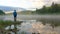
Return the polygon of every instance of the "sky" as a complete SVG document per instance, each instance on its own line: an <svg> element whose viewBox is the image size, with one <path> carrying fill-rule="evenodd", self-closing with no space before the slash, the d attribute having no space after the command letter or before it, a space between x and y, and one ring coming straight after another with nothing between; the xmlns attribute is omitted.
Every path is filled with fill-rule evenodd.
<svg viewBox="0 0 60 34"><path fill-rule="evenodd" d="M19 7L24 8L30 10L34 10L36 8L42 8L43 6L44 5L49 6L53 3L51 2L60 3L60 0L0 0L0 6L6 6Z"/></svg>

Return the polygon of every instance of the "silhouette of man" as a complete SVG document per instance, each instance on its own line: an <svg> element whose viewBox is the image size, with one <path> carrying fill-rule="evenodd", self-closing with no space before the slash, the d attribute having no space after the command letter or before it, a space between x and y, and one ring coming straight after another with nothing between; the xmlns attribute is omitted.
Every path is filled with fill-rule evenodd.
<svg viewBox="0 0 60 34"><path fill-rule="evenodd" d="M14 21L16 21L17 15L17 13L15 9L13 13L14 17Z"/></svg>

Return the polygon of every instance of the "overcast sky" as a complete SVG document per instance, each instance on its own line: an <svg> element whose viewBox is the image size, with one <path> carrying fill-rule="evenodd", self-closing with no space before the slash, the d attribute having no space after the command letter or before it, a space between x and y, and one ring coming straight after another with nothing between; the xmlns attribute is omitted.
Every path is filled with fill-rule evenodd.
<svg viewBox="0 0 60 34"><path fill-rule="evenodd" d="M50 6L53 1L56 3L59 3L60 1L60 0L4 0L0 0L0 6L6 6L19 7L29 9L37 8L41 8L43 5L47 5Z"/></svg>

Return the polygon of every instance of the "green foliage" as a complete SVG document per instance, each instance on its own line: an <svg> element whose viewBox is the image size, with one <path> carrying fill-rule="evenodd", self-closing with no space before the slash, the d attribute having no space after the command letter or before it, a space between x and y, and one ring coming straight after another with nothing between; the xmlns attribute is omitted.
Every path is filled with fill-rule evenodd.
<svg viewBox="0 0 60 34"><path fill-rule="evenodd" d="M58 4L54 4L54 1L51 6L51 7L42 6L44 7L40 9L36 9L36 13L39 14L55 14L60 13L60 5Z"/></svg>
<svg viewBox="0 0 60 34"><path fill-rule="evenodd" d="M12 24L14 22L10 21L6 21L0 20L0 28L3 28L7 26Z"/></svg>
<svg viewBox="0 0 60 34"><path fill-rule="evenodd" d="M7 21L0 20L0 30L2 28L6 28L4 27L9 26L13 24L15 25L19 25L23 22L22 21L18 21L16 22L7 20Z"/></svg>
<svg viewBox="0 0 60 34"><path fill-rule="evenodd" d="M0 11L0 15L5 14L1 9Z"/></svg>

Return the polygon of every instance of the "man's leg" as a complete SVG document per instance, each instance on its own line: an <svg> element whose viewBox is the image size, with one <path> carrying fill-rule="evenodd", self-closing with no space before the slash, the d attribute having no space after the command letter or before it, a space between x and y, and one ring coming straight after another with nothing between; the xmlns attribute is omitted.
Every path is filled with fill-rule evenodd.
<svg viewBox="0 0 60 34"><path fill-rule="evenodd" d="M16 22L16 17L14 17L14 21Z"/></svg>

